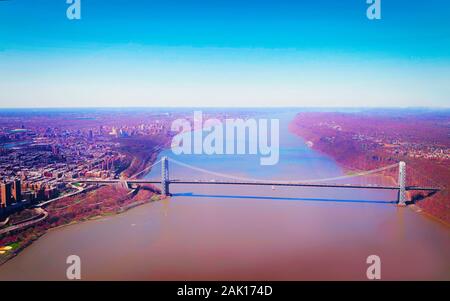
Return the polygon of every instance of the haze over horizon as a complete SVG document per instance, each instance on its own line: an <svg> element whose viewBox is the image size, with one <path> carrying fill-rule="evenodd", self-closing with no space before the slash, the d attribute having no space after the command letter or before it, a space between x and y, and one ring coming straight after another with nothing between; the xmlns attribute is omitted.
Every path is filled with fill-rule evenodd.
<svg viewBox="0 0 450 301"><path fill-rule="evenodd" d="M131 5L123 0L81 1L81 20L67 20L66 15L67 4L63 1L40 0L0 1L0 108L91 107L316 107L449 107L450 81L450 4L444 0L418 1L382 1L382 20L371 21L366 18L366 0L334 1L252 0L242 1L172 0L136 1Z"/></svg>

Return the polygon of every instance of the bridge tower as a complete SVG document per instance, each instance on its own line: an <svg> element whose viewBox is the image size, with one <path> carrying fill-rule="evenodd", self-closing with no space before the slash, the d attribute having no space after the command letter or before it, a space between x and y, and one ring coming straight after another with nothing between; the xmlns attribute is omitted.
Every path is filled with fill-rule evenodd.
<svg viewBox="0 0 450 301"><path fill-rule="evenodd" d="M398 199L398 204L402 206L405 206L407 201L406 190L405 185L406 187L406 163L402 161L400 162L399 163L399 171L398 182L399 186Z"/></svg>
<svg viewBox="0 0 450 301"><path fill-rule="evenodd" d="M162 167L161 174L161 179L162 195L168 196L170 195L169 186L170 181L169 178L169 170L168 159L166 156L162 158L161 163L161 169Z"/></svg>

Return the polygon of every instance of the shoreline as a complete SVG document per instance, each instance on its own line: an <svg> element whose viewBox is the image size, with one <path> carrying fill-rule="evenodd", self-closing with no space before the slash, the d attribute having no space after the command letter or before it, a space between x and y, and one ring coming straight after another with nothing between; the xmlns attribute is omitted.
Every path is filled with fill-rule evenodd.
<svg viewBox="0 0 450 301"><path fill-rule="evenodd" d="M107 212L97 215L86 218L71 221L71 222L47 229L39 233L32 239L28 241L24 244L15 249L10 252L3 258L0 257L0 267L12 259L19 255L36 241L50 232L63 229L67 227L87 222L99 220L103 219L103 218L112 216L112 217L128 212L128 211L146 204L150 204L150 203L163 200L164 198L158 195L158 200L151 198L146 200L139 201L120 208L117 212Z"/></svg>
<svg viewBox="0 0 450 301"><path fill-rule="evenodd" d="M15 242L5 244L5 246L18 244L19 246L4 254L0 254L0 267L7 262L18 255L31 245L41 237L50 231L66 227L72 225L88 221L95 220L108 216L112 216L120 214L139 206L150 203L157 200L152 198L157 195L158 201L163 199L160 194L153 194L148 200L139 200L119 208L114 212L109 212L105 209L105 211L97 215L85 218L75 219L67 223L46 229L42 231L39 231L33 235L30 239L22 243L16 240ZM164 150L168 142L166 141L157 150L152 152L145 160L147 162L135 173L140 173L146 169L154 163L162 150ZM49 214L47 214L46 218L22 230L27 230L46 222ZM96 191L102 186L92 189L93 193ZM16 235L15 231L11 231L12 235ZM8 232L3 238L7 237L10 232ZM131 167L131 162L130 165L123 173ZM137 177L145 176L145 173ZM87 195L85 194L83 198L87 198ZM83 191L82 193L90 192L88 191ZM133 159L138 157L136 154ZM150 167L147 173L151 171ZM22 231L18 230L19 234Z"/></svg>
<svg viewBox="0 0 450 301"><path fill-rule="evenodd" d="M307 146L323 155L324 155L333 160L336 164L342 168L345 173L355 171L352 169L357 167L345 165L342 161L346 161L348 164L352 165L352 161L347 158L339 158L333 155L333 152L328 150L326 146L318 147L318 142L320 142L323 137L319 133L315 132L310 128L301 128L297 125L299 113L294 118L289 125L289 130L295 135L304 139ZM427 209L415 203L412 203L407 206L416 213L419 213L427 218L437 222L445 226L450 227L450 223L444 219L437 216L432 213L427 211ZM395 185L397 185L397 180L396 182L395 175L391 172L382 171L381 175ZM365 160L358 157L356 158L361 159L354 161L359 163ZM412 195L408 192L408 193L412 199Z"/></svg>
<svg viewBox="0 0 450 301"><path fill-rule="evenodd" d="M413 203L406 206L408 208L417 214L424 216L426 218L438 223L442 225L450 228L450 223L446 222L446 221L439 218L426 211L423 208ZM345 173L354 171L350 168L345 166L339 162L333 157L324 151L308 145L308 147L333 160L344 172ZM393 185L397 185L397 181L394 179L392 175L389 175L383 174L383 177L389 180ZM303 136L296 134L298 133L293 132L293 134L297 135L303 139L305 140L307 139ZM311 141L306 141L309 142Z"/></svg>
<svg viewBox="0 0 450 301"><path fill-rule="evenodd" d="M351 174L356 172L354 171L361 171L359 170L345 165L341 162L340 162L334 157L323 149L315 147L316 144L311 141L307 137L296 132L296 131L292 124L295 122L295 118L294 118L289 125L289 131L296 136L302 138L307 146L309 148L330 159L334 162L341 168L345 175L346 174ZM384 178L389 180L393 185L397 185L397 182L393 176L388 174L383 174Z"/></svg>

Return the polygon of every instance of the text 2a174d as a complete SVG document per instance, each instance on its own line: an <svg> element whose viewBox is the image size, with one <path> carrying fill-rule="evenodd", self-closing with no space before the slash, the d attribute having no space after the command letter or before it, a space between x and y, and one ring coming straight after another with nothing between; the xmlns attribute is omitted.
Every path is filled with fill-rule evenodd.
<svg viewBox="0 0 450 301"><path fill-rule="evenodd" d="M221 289L222 290L221 295L226 296L251 296L255 295L268 296L272 294L272 287L270 286L222 286Z"/></svg>

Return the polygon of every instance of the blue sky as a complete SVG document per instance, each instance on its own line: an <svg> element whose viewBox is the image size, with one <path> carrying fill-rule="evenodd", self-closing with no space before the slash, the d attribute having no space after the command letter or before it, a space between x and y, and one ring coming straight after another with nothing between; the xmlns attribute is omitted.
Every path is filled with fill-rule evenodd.
<svg viewBox="0 0 450 301"><path fill-rule="evenodd" d="M148 1L81 0L81 20L71 21L66 18L66 0L0 0L0 107L138 106L409 106L425 106L448 107L450 90L450 2L442 0L415 1L397 0L382 0L382 20L368 21L366 14L367 5L365 0L332 1L328 0L293 1L289 0L153 0Z"/></svg>

